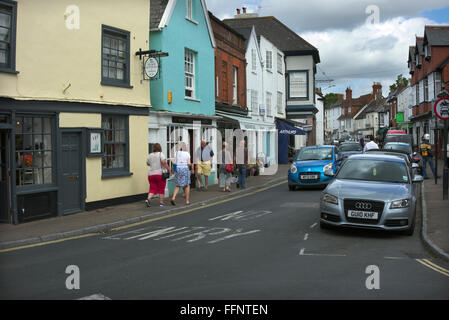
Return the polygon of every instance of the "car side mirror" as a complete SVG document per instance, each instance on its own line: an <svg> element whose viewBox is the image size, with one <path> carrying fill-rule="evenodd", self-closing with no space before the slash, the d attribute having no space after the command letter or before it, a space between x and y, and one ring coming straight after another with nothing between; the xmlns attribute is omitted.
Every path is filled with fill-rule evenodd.
<svg viewBox="0 0 449 320"><path fill-rule="evenodd" d="M415 175L412 181L414 183L422 183L424 180L423 176L419 175Z"/></svg>

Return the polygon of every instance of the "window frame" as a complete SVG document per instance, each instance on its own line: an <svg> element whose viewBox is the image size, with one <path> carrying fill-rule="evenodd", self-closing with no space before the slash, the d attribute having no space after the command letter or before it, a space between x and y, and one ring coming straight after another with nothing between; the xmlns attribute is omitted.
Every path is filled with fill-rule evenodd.
<svg viewBox="0 0 449 320"><path fill-rule="evenodd" d="M287 76L288 81L287 85L288 93L288 100L304 101L308 101L310 97L309 93L310 79L309 74L309 70L292 70L288 72L288 78ZM291 75L296 73L302 73L306 74L306 95L305 97L297 96L292 96L291 93Z"/></svg>
<svg viewBox="0 0 449 320"><path fill-rule="evenodd" d="M271 72L273 67L272 55L272 51L267 50L266 53L266 70Z"/></svg>
<svg viewBox="0 0 449 320"><path fill-rule="evenodd" d="M130 154L129 150L130 146L129 139L129 116L125 115L109 114L102 114L101 121L101 130L103 131L102 144L103 154L101 155L102 167L102 179L120 176L129 176L133 174L130 171ZM114 145L119 143L114 141L110 142L106 142L106 137L107 131L112 131L114 137L114 129L108 129L102 126L105 118L119 119L123 119L124 121L125 140L124 145L124 160L123 167L119 168L105 168L103 164L104 158L109 156L107 153L107 145Z"/></svg>
<svg viewBox="0 0 449 320"><path fill-rule="evenodd" d="M440 92L441 93L443 91L442 82L442 76L441 72L436 71L434 75L434 94L436 98ZM439 86L437 85L439 82ZM440 79L437 79L438 78Z"/></svg>
<svg viewBox="0 0 449 320"><path fill-rule="evenodd" d="M233 104L236 105L238 104L238 68L237 66L233 66Z"/></svg>
<svg viewBox="0 0 449 320"><path fill-rule="evenodd" d="M282 70L284 69L283 66L283 58L282 54L278 52L277 55L277 72L281 74L283 74L284 71Z"/></svg>
<svg viewBox="0 0 449 320"><path fill-rule="evenodd" d="M187 48L185 48L184 53L184 67L185 65L184 72L184 82L185 94L185 98L190 99L196 99L196 56L197 56L196 52ZM188 73L191 78L192 87L187 87L187 81ZM190 63L192 66L192 73L188 72L187 70L187 63ZM186 93L187 89L191 91L191 96L188 96ZM191 61L187 60L188 55L191 55Z"/></svg>
<svg viewBox="0 0 449 320"><path fill-rule="evenodd" d="M425 77L423 80L424 96L424 102L430 101L429 100L429 92L428 77Z"/></svg>
<svg viewBox="0 0 449 320"><path fill-rule="evenodd" d="M279 114L283 114L284 112L282 107L283 103L282 104L283 98L283 93L279 91L277 91L277 113Z"/></svg>
<svg viewBox="0 0 449 320"><path fill-rule="evenodd" d="M9 55L8 60L5 66L0 65L0 72L17 74L20 73L16 71L16 44L17 22L17 2L8 0L0 0L0 4L7 7L10 7L11 11L11 27L10 31L9 50ZM0 12L4 12L1 10L0 8Z"/></svg>
<svg viewBox="0 0 449 320"><path fill-rule="evenodd" d="M273 116L272 109L272 93L268 91L266 91L266 112L267 116L271 117Z"/></svg>
<svg viewBox="0 0 449 320"><path fill-rule="evenodd" d="M130 84L130 32L128 31L105 25L102 25L101 42L101 85L122 87L127 88L134 88ZM103 73L104 71L104 65L103 61L104 57L104 42L105 32L109 38L114 38L120 40L125 39L126 49L126 59L125 66L124 79L120 80L107 77L104 77Z"/></svg>
<svg viewBox="0 0 449 320"><path fill-rule="evenodd" d="M191 0L186 0L186 19L192 21L193 21L193 1Z"/></svg>

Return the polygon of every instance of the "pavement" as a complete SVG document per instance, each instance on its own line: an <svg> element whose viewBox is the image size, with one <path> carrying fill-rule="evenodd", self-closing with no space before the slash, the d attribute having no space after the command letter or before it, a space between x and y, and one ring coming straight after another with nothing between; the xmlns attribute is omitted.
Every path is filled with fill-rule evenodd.
<svg viewBox="0 0 449 320"><path fill-rule="evenodd" d="M449 200L443 200L443 161L438 161L438 176L440 176L436 184L429 168L427 168L427 172L430 179L424 181L422 185L422 193L423 197L422 202L422 211L423 215L422 236L423 240L434 253L449 262Z"/></svg>
<svg viewBox="0 0 449 320"><path fill-rule="evenodd" d="M223 192L218 184L209 186L207 191L199 191L195 189L191 189L190 205L186 207L184 198L179 193L176 199L176 206L171 206L169 197L165 199L166 207L159 207L159 200L154 197L151 208L147 207L144 201L108 207L96 210L82 212L70 215L39 220L16 225L10 224L0 224L0 250L40 243L59 240L94 233L104 233L111 229L144 221L154 219L186 210L193 210L202 206L225 199L241 196L259 189L269 187L277 183L286 182L289 165L278 165L278 171L273 175L260 175L247 177L247 186L244 190L236 188L236 184L231 184L231 192Z"/></svg>
<svg viewBox="0 0 449 320"><path fill-rule="evenodd" d="M106 232L111 229L168 215L187 210L193 210L210 203L238 196L285 181L290 165L279 165L276 175L267 175L251 176L247 178L247 188L243 190L236 188L235 184L231 185L232 193L224 192L216 185L209 186L206 192L193 189L191 193L191 205L187 206L183 204L185 200L179 194L176 200L177 206L170 205L169 198L165 199L166 207L159 207L157 198L152 201L154 205L148 209L143 201L108 207L92 211L88 211L66 216L46 219L16 225L8 224L0 224L0 249L4 249L69 238L86 234ZM449 200L443 200L442 178L439 178L436 185L434 179L425 180L421 188L423 221L421 235L424 242L430 250L445 260L449 261ZM442 176L443 163L441 161L438 166L438 175Z"/></svg>

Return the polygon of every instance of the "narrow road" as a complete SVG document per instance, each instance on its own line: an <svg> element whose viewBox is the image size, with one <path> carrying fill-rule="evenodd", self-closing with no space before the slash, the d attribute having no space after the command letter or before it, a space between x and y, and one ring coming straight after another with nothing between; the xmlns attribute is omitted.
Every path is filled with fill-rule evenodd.
<svg viewBox="0 0 449 320"><path fill-rule="evenodd" d="M0 254L0 299L77 299L95 294L100 294L111 299L230 299L449 299L449 273L445 275L448 265L431 256L421 243L418 220L413 238L391 233L360 230L321 230L319 226L319 197L322 190L305 190L289 192L286 183L274 188L183 214L95 236ZM66 289L66 267L75 264L80 270L80 290ZM379 269L379 289L367 290L366 279L372 274L365 272L370 265Z"/></svg>

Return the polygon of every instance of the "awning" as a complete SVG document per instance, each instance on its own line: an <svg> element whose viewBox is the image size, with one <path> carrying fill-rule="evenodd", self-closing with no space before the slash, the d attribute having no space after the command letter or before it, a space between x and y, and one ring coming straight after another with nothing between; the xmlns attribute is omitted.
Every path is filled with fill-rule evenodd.
<svg viewBox="0 0 449 320"><path fill-rule="evenodd" d="M278 126L278 131L279 135L306 135L306 132L302 129L295 127L286 122L281 120L277 120Z"/></svg>
<svg viewBox="0 0 449 320"><path fill-rule="evenodd" d="M377 135L380 135L385 133L388 132L389 129L386 127L384 128L382 128L377 131Z"/></svg>
<svg viewBox="0 0 449 320"><path fill-rule="evenodd" d="M275 130L276 128L275 124L273 122L272 124L259 121L251 119L252 118L241 117L233 115L231 115L217 111L216 110L216 114L224 118L231 119L231 120L238 121L240 125L240 129L245 130Z"/></svg>

